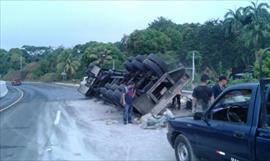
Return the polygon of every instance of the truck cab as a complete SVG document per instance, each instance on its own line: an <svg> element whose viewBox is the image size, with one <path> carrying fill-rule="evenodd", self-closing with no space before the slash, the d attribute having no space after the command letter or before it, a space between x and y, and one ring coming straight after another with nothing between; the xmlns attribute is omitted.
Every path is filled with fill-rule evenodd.
<svg viewBox="0 0 270 161"><path fill-rule="evenodd" d="M189 117L175 118L169 121L168 126L168 131L167 136L170 143L174 149L177 160L184 161L206 160L217 161L222 161L226 160L231 161L270 161L270 90L269 79L267 84L256 83L236 85L228 88L222 93L208 109L205 113L195 113L193 117Z"/></svg>

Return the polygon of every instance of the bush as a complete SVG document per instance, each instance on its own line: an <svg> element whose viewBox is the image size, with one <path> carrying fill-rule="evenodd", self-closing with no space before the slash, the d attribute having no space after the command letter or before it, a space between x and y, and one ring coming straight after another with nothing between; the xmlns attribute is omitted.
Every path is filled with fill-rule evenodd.
<svg viewBox="0 0 270 161"><path fill-rule="evenodd" d="M36 75L32 73L28 73L25 78L27 80L38 80L39 77Z"/></svg>
<svg viewBox="0 0 270 161"><path fill-rule="evenodd" d="M39 79L42 81L47 82L51 82L59 80L59 76L55 73L48 73L44 75Z"/></svg>
<svg viewBox="0 0 270 161"><path fill-rule="evenodd" d="M233 85L241 83L251 83L258 82L258 80L254 78L250 75L245 75L243 79L236 79L234 80L230 79L228 83L229 85Z"/></svg>
<svg viewBox="0 0 270 161"><path fill-rule="evenodd" d="M9 81L9 80L20 79L21 78L21 74L20 71L16 71L12 69L10 70L9 70L7 74L3 77L3 79Z"/></svg>

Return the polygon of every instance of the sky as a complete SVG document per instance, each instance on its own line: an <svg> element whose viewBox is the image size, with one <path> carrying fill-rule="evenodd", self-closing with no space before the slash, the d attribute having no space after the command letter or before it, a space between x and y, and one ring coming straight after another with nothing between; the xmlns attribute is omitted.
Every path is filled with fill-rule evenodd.
<svg viewBox="0 0 270 161"><path fill-rule="evenodd" d="M24 45L45 46L59 47L57 46L71 47L91 41L108 42L113 42L120 41L124 34L128 35L136 29L143 29L147 28L148 24L161 16L169 19L178 24L187 23L203 23L208 20L215 19L223 19L225 13L230 9L234 10L241 6L245 6L250 5L250 0L210 0L206 1L202 0L193 0L185 1L183 0L173 1L100 1L82 0L78 1L72 0L60 0L56 1L52 0L43 1L23 0L13 0L9 1L5 0L0 0L0 48L8 50L11 48L20 47Z"/></svg>

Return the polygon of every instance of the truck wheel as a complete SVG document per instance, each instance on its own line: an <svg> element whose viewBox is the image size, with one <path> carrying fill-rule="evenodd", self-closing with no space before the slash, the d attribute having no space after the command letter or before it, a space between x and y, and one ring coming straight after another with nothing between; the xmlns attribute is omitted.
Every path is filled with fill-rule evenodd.
<svg viewBox="0 0 270 161"><path fill-rule="evenodd" d="M132 62L126 61L125 60L124 65L125 69L130 72L136 71L135 70L132 64L130 63Z"/></svg>
<svg viewBox="0 0 270 161"><path fill-rule="evenodd" d="M132 60L132 65L138 69L138 70L143 71L145 70L144 65L142 63L135 59Z"/></svg>
<svg viewBox="0 0 270 161"><path fill-rule="evenodd" d="M164 73L159 66L152 61L148 59L145 59L143 62L144 65L149 69L156 75L160 77L164 74Z"/></svg>
<svg viewBox="0 0 270 161"><path fill-rule="evenodd" d="M109 89L109 90L106 91L106 97L110 100L112 100L113 96L113 91Z"/></svg>
<svg viewBox="0 0 270 161"><path fill-rule="evenodd" d="M177 161L197 161L197 160L196 156L195 156L190 143L187 138L183 135L179 134L181 135L178 135L175 141L174 147L175 151L175 153Z"/></svg>
<svg viewBox="0 0 270 161"><path fill-rule="evenodd" d="M100 92L103 96L106 92L106 88L102 87L100 88Z"/></svg>
<svg viewBox="0 0 270 161"><path fill-rule="evenodd" d="M131 56L126 59L130 62L134 59L134 58L135 57Z"/></svg>
<svg viewBox="0 0 270 161"><path fill-rule="evenodd" d="M120 92L125 92L126 90L126 86L123 84L121 84L118 88Z"/></svg>
<svg viewBox="0 0 270 161"><path fill-rule="evenodd" d="M138 55L134 58L140 62L143 62L145 58L143 55Z"/></svg>
<svg viewBox="0 0 270 161"><path fill-rule="evenodd" d="M122 92L120 92L117 88L113 93L113 97L114 101L118 104L120 104L121 100L120 102L122 96Z"/></svg>
<svg viewBox="0 0 270 161"><path fill-rule="evenodd" d="M107 83L103 86L107 89L110 89L110 85L111 84Z"/></svg>
<svg viewBox="0 0 270 161"><path fill-rule="evenodd" d="M155 63L161 68L163 72L167 72L168 70L167 64L162 60L158 58L155 54L150 54L150 56L149 54L147 58Z"/></svg>
<svg viewBox="0 0 270 161"><path fill-rule="evenodd" d="M112 84L111 87L112 90L114 90L118 88L119 87L115 84Z"/></svg>

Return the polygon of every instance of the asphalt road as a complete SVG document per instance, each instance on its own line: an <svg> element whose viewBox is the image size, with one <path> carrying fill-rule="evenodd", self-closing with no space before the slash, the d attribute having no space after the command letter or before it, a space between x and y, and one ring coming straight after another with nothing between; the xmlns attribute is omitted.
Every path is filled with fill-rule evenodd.
<svg viewBox="0 0 270 161"><path fill-rule="evenodd" d="M18 87L20 89L24 92L24 96L17 104L6 110L0 113L0 161L9 160L28 160L26 161L34 160L38 160L51 159L46 156L48 151L50 151L51 143L51 137L55 130L58 130L55 128L59 121L57 117L57 113L61 113L62 107L66 106L65 101L76 100L80 100L85 98L77 92L75 87L67 87L51 84L46 84L36 83L34 84L24 84Z"/></svg>

